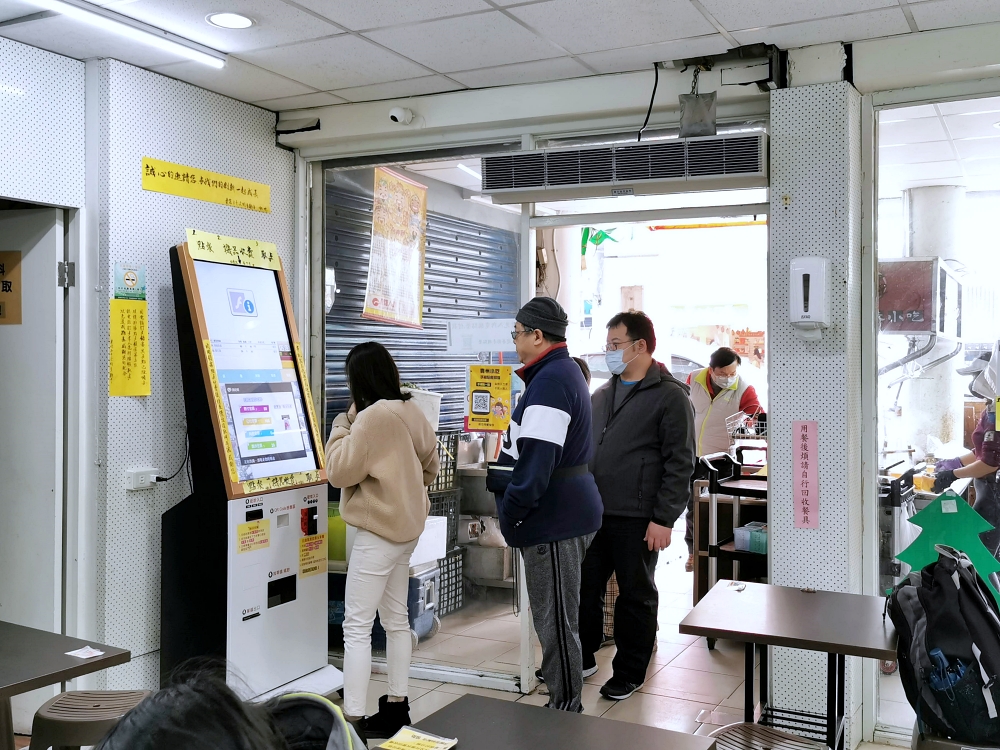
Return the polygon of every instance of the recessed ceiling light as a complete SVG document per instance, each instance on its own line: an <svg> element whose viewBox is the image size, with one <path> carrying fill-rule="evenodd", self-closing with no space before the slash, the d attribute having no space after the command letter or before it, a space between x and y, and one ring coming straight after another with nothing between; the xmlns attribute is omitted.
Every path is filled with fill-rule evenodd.
<svg viewBox="0 0 1000 750"><path fill-rule="evenodd" d="M206 19L209 23L215 26L228 29L243 29L248 28L255 23L251 18L235 13L225 12L209 14Z"/></svg>
<svg viewBox="0 0 1000 750"><path fill-rule="evenodd" d="M1000 122L996 122L992 124L994 128L1000 129Z"/></svg>

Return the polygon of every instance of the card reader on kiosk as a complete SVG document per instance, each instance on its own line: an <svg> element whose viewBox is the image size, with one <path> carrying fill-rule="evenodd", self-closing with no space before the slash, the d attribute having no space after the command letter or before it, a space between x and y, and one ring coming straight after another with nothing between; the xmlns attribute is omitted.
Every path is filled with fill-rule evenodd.
<svg viewBox="0 0 1000 750"><path fill-rule="evenodd" d="M327 487L322 445L283 271L273 245L188 231L188 241L170 249L178 335L190 447L192 494L162 515L161 685L169 682L177 669L192 659L225 662L228 683L247 699L258 696L328 667L327 620Z"/></svg>

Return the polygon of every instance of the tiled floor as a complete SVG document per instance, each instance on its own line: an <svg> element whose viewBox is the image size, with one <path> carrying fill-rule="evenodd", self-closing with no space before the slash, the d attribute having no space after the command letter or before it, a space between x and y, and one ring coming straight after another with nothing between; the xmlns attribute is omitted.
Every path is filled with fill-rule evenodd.
<svg viewBox="0 0 1000 750"><path fill-rule="evenodd" d="M679 634L677 624L691 608L692 575L683 571L686 558L682 520L675 529L672 545L660 557L655 576L660 594L658 645L648 670L646 683L638 693L622 703L601 698L599 688L611 675L615 646L604 647L596 656L600 671L584 681L583 702L585 714L687 732L707 732L719 725L740 721L743 702L743 645L720 640L713 651L709 651L705 640ZM413 661L516 672L519 659L520 624L506 603L473 603L443 620L441 633L424 643L413 653ZM417 680L410 680L411 721L417 721L468 692L543 706L548 698L541 692L525 695ZM378 697L386 693L385 675L375 675L369 691L368 712L376 711Z"/></svg>

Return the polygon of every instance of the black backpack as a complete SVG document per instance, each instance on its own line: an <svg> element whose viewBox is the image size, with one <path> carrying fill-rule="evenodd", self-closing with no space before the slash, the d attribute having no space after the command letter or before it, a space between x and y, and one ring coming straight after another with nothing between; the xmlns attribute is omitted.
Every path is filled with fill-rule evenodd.
<svg viewBox="0 0 1000 750"><path fill-rule="evenodd" d="M926 727L939 736L970 743L1000 743L1000 681L1000 611L991 593L965 554L950 547L937 544L938 561L910 574L894 587L887 600L887 609L898 635L897 653L900 677L908 700L917 715L919 731L923 733Z"/></svg>
<svg viewBox="0 0 1000 750"><path fill-rule="evenodd" d="M268 702L265 707L269 712L276 729L284 738L291 750L366 750L365 746L353 727L345 718L340 708L324 697L308 693L290 693Z"/></svg>

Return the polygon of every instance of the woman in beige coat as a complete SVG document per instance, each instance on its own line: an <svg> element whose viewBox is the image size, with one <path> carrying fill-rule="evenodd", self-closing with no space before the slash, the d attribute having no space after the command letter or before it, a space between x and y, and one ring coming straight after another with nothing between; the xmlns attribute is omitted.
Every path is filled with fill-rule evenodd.
<svg viewBox="0 0 1000 750"><path fill-rule="evenodd" d="M336 416L326 448L327 468L330 484L341 489L340 511L346 523L358 528L346 580L344 632L344 711L361 733L374 737L388 737L410 722L407 695L411 642L407 603L409 562L430 510L427 489L439 471L436 434L419 408L401 390L398 370L389 352L377 342L367 342L352 348L344 365L353 402L347 413ZM387 636L388 694L379 698L379 711L372 717L364 718L371 668L371 632L377 609Z"/></svg>

